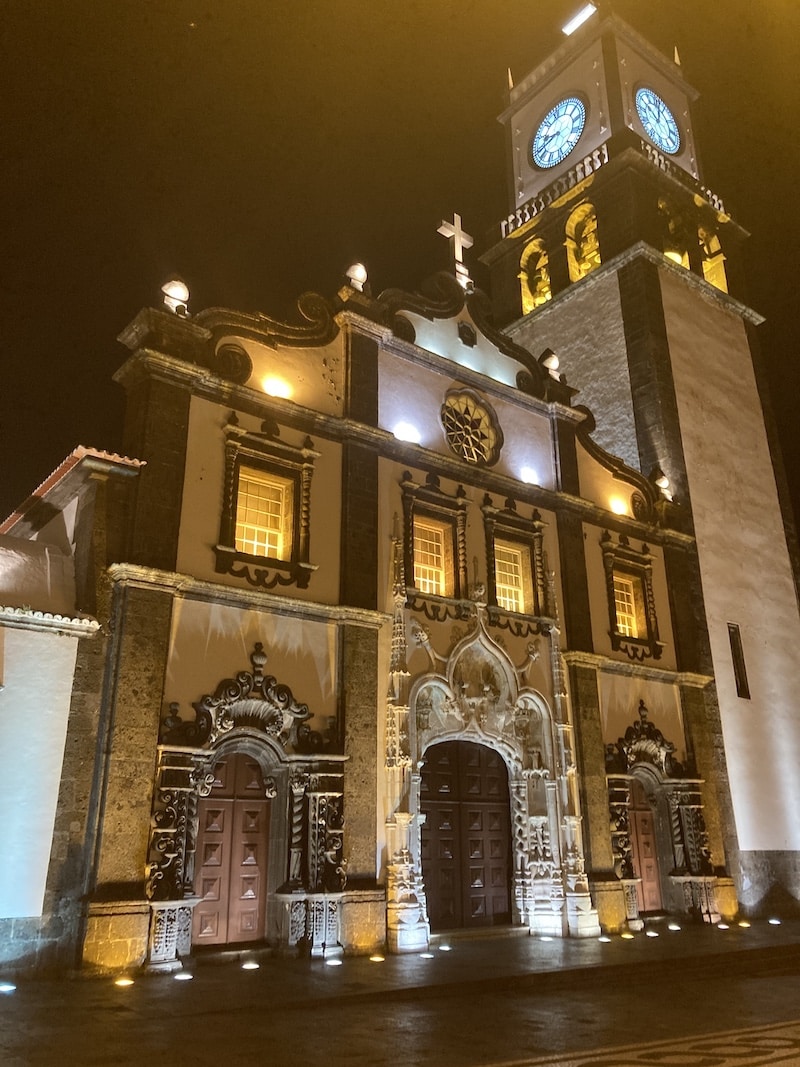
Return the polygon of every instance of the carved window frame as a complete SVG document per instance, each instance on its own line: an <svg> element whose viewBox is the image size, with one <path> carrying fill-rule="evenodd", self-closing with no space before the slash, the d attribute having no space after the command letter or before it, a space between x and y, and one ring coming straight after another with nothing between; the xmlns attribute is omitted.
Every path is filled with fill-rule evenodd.
<svg viewBox="0 0 800 1067"><path fill-rule="evenodd" d="M602 535L601 544L606 581L611 645L614 651L625 653L630 659L641 661L649 658L660 659L664 646L660 641L653 589L652 572L653 557L645 543L639 551L632 547L627 536L621 533L616 543L607 529ZM634 638L619 632L614 585L615 575L634 580L634 589L640 589L641 604L637 605L641 610L645 633Z"/></svg>
<svg viewBox="0 0 800 1067"><path fill-rule="evenodd" d="M491 497L486 493L482 506L485 537L487 576L487 604L491 619L501 614L524 615L537 618L547 614L547 592L545 559L543 545L543 532L546 525L537 509L533 509L531 517L526 518L517 512L515 500L508 498L503 509L495 507ZM511 612L497 604L496 545L498 541L508 543L526 553L529 560L531 584L530 595L532 603L530 612Z"/></svg>
<svg viewBox="0 0 800 1067"><path fill-rule="evenodd" d="M464 487L459 485L454 496L450 496L441 489L439 476L431 473L427 475L424 484L415 481L410 472L406 470L401 481L403 516L404 567L407 601L411 607L418 607L420 601L449 602L462 600L467 597L468 583L466 541L467 502ZM452 590L448 595L440 596L421 592L414 584L414 525L417 518L426 519L445 528L452 539Z"/></svg>
<svg viewBox="0 0 800 1067"><path fill-rule="evenodd" d="M250 585L265 589L290 585L305 589L316 567L309 562L310 528L310 491L315 459L321 454L314 449L312 440L307 437L300 448L279 440L278 425L270 420L264 421L260 432L249 431L240 427L233 412L225 431L225 471L223 505L221 514L219 542L215 547L215 572L245 578ZM290 485L293 510L291 522L291 549L286 559L242 552L236 548L237 509L239 496L239 475L242 467L252 469Z"/></svg>

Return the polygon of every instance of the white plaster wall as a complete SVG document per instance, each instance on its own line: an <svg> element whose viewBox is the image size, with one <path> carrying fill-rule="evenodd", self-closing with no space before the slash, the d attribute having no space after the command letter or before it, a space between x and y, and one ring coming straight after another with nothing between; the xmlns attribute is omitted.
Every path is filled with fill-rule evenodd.
<svg viewBox="0 0 800 1067"><path fill-rule="evenodd" d="M53 834L77 649L77 639L53 634L0 627L0 643L3 647L3 689L0 693L0 749L4 756L4 769L0 779L0 809L3 813L3 861L0 865L0 918L41 917Z"/></svg>
<svg viewBox="0 0 800 1067"><path fill-rule="evenodd" d="M421 446L452 458L453 454L447 443L441 421L440 412L447 391L463 387L457 378L428 369L396 355L382 352L379 363L379 426L392 433L400 422L411 423L419 432ZM550 424L547 417L525 405L524 400L517 404L500 397L487 395L485 399L495 412L504 436L504 444L499 458L491 470L520 480L523 468L528 467L535 473L535 484L554 489L555 482ZM469 478L469 471L465 470L465 478Z"/></svg>
<svg viewBox="0 0 800 1067"><path fill-rule="evenodd" d="M240 588L249 588L245 579L219 574L214 569L214 547L219 541L225 470L224 431L230 412L229 408L193 396L190 407L187 452L177 562L178 571L211 581ZM341 488L341 450L336 444L314 437L313 443L320 456L315 461L311 489L310 562L318 567L305 591L296 587L277 587L275 591L292 598L332 604L337 602L339 590ZM306 434L282 427L280 440L297 447L302 445ZM240 413L240 426L253 431L260 430L260 419Z"/></svg>
<svg viewBox="0 0 800 1067"><path fill-rule="evenodd" d="M739 844L743 850L800 850L800 790L796 781L800 761L800 620L771 461L745 331L741 319L711 301L701 301L668 271L662 271L661 284L693 511ZM740 625L751 699L737 698L727 627L728 622Z"/></svg>
<svg viewBox="0 0 800 1067"><path fill-rule="evenodd" d="M165 703L178 702L182 719L192 719L192 703L207 693L213 693L219 682L244 670L251 671L250 655L256 642L261 642L268 657L264 672L291 688L296 700L307 704L314 717L312 729L325 729L327 716L336 714L338 655L337 627L335 623L287 616L200 601L178 599L174 604L169 656L164 697Z"/></svg>
<svg viewBox="0 0 800 1067"><path fill-rule="evenodd" d="M74 568L72 557L60 549L49 544L0 535L0 605L11 607L26 607L70 616L74 614L75 601Z"/></svg>
<svg viewBox="0 0 800 1067"><path fill-rule="evenodd" d="M252 362L253 372L247 384L257 390L263 389L265 379L277 379L288 388L288 393L281 394L301 405L330 414L341 414L343 409L343 378L342 339L344 335L340 334L331 344L320 348L285 347L281 346L271 347L240 336L221 338L217 345L232 343L245 348Z"/></svg>
<svg viewBox="0 0 800 1067"><path fill-rule="evenodd" d="M578 440L576 449L577 455L580 490L580 496L595 503L600 507L620 515L633 516L631 501L632 495L636 488L632 483L623 481L615 476L609 469L592 457Z"/></svg>
<svg viewBox="0 0 800 1067"><path fill-rule="evenodd" d="M639 715L639 701L643 699L648 710L648 719L663 735L665 739L675 744L675 758L681 762L686 760L686 750L683 720L678 689L670 683L626 675L600 672L599 679L600 711L603 735L605 743L615 743Z"/></svg>
<svg viewBox="0 0 800 1067"><path fill-rule="evenodd" d="M638 470L639 462L617 272L590 275L548 304L515 323L508 331L514 340L536 355L549 348L556 352L568 384L579 391L574 403L586 406L596 415L597 427L592 436L599 445Z"/></svg>

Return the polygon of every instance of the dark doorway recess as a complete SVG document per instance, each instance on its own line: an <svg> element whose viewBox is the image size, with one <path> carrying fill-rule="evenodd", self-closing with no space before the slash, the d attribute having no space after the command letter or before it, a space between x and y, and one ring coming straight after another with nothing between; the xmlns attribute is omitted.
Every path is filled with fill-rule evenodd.
<svg viewBox="0 0 800 1067"><path fill-rule="evenodd" d="M432 746L427 751L421 779L421 808L426 817L421 836L422 865L431 927L433 931L509 924L511 920L510 872L511 846L508 776L502 756L486 746L464 741L449 741Z"/></svg>

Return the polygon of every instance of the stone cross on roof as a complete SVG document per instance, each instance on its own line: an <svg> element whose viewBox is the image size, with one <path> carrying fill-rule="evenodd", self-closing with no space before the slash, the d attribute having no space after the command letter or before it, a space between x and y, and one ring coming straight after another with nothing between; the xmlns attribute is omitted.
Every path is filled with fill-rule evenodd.
<svg viewBox="0 0 800 1067"><path fill-rule="evenodd" d="M443 220L437 232L449 239L454 261L455 275L460 284L466 289L471 288L472 284L467 267L463 261L463 251L473 246L473 238L463 229L460 214L454 213L453 223Z"/></svg>

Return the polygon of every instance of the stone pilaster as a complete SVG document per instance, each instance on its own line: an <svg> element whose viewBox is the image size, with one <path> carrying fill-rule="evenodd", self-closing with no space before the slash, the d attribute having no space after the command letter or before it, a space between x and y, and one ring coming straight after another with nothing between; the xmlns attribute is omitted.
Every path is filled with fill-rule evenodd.
<svg viewBox="0 0 800 1067"><path fill-rule="evenodd" d="M102 784L98 805L96 859L84 945L84 962L97 967L121 967L142 963L147 949L150 911L145 898L145 880L160 716L169 643L172 597L166 592L134 586L124 581L115 586L112 618L113 636L106 690L109 713L102 745Z"/></svg>

